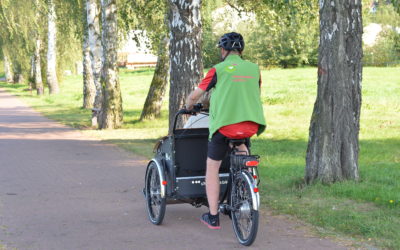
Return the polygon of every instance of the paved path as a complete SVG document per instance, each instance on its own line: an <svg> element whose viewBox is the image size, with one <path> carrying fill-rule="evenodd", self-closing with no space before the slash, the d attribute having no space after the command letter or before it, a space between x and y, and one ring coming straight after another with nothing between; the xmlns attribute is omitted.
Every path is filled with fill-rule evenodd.
<svg viewBox="0 0 400 250"><path fill-rule="evenodd" d="M230 249L242 248L236 241L228 217L222 217L222 230L211 231L199 222L199 216L205 209L197 209L187 205L168 205L163 225L155 226L150 223L146 216L143 197L140 192L142 188L146 164L146 159L135 156L116 147L83 135L79 132L43 117L16 98L0 89L0 246L5 245L11 249L108 249ZM257 240L250 249L347 249L338 243L312 236L300 224L277 217L267 216L261 222Z"/></svg>

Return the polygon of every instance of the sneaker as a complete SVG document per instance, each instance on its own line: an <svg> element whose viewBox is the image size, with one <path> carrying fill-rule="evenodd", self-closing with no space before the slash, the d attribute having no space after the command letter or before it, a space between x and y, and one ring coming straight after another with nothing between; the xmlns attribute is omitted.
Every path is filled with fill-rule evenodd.
<svg viewBox="0 0 400 250"><path fill-rule="evenodd" d="M214 216L209 213L204 213L201 217L201 219L200 219L202 223L208 226L208 228L213 229L218 229L222 228L220 226L219 219L219 215L216 215Z"/></svg>

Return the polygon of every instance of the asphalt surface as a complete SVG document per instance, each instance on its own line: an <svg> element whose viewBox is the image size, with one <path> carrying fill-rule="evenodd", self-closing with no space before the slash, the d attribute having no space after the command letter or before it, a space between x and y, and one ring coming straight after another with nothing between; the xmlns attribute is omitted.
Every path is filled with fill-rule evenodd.
<svg viewBox="0 0 400 250"><path fill-rule="evenodd" d="M0 250L2 245L9 249L183 249L233 249L244 248L236 241L229 217L221 216L222 230L211 230L199 222L199 217L207 208L195 208L189 205L168 205L162 226L152 225L147 218L142 190L147 159L136 156L114 146L86 136L78 131L65 126L44 117L13 96L0 89ZM254 244L247 249L347 249L344 243L316 237L301 223L288 219L271 215L264 210L260 223L258 236Z"/></svg>

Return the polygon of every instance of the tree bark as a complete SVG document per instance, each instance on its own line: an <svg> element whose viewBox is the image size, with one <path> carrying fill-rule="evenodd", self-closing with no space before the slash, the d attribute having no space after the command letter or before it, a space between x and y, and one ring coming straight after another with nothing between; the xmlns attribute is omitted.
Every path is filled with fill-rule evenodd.
<svg viewBox="0 0 400 250"><path fill-rule="evenodd" d="M40 53L41 45L41 41L38 37L36 40L34 59L34 83L37 93L37 95L43 95L44 93L42 77L41 72L41 58Z"/></svg>
<svg viewBox="0 0 400 250"><path fill-rule="evenodd" d="M160 41L160 45L158 53L158 60L150 87L141 115L140 120L149 120L154 119L160 117L161 108L167 85L169 64L168 49L168 45L169 39L165 38Z"/></svg>
<svg viewBox="0 0 400 250"><path fill-rule="evenodd" d="M48 0L48 40L47 63L47 82L49 89L49 94L55 94L59 93L59 88L56 70L56 63L57 65L56 56L56 35L57 31L56 26L56 16L55 5L53 0Z"/></svg>
<svg viewBox="0 0 400 250"><path fill-rule="evenodd" d="M12 66L12 62L11 62L5 49L3 47L4 63L4 67L6 82L9 83L13 83L14 81L14 76Z"/></svg>
<svg viewBox="0 0 400 250"><path fill-rule="evenodd" d="M330 183L347 179L359 180L358 163L359 143L358 138L359 132L361 97L362 66L361 62L362 54L362 14L361 1L353 0L335 0L331 1L320 1L320 39L318 65L318 93L310 123L309 138L306 160L306 168L305 179L308 184L318 179L324 183Z"/></svg>
<svg viewBox="0 0 400 250"><path fill-rule="evenodd" d="M32 94L32 89L36 88L35 87L34 85L35 63L34 65L35 61L34 55L31 56L30 64L30 68L29 81L28 80L29 84L29 89L31 92Z"/></svg>
<svg viewBox="0 0 400 250"><path fill-rule="evenodd" d="M169 16L170 42L170 84L169 107L169 131L171 132L174 120L175 113L183 106L188 95L200 81L203 75L203 70L201 50L201 36L202 32L201 15L201 0L169 0ZM184 122L182 119L178 123L178 127L182 127Z"/></svg>
<svg viewBox="0 0 400 250"><path fill-rule="evenodd" d="M100 80L102 68L102 58L103 54L102 41L100 27L100 11L99 4L98 0L87 0L86 2L88 33L88 40L90 51L91 69L96 92L94 101L93 106L92 126L94 127L98 126L98 121L100 113L103 100L102 86Z"/></svg>
<svg viewBox="0 0 400 250"><path fill-rule="evenodd" d="M83 18L83 35L82 50L83 58L82 63L83 87L83 108L92 109L94 104L96 94L96 90L93 75L92 66L92 62L90 56L89 35L87 17L87 6L85 3L84 8ZM97 122L97 117L96 120Z"/></svg>
<svg viewBox="0 0 400 250"><path fill-rule="evenodd" d="M23 84L25 80L23 75L20 70L19 72L14 74L14 83L17 84Z"/></svg>
<svg viewBox="0 0 400 250"><path fill-rule="evenodd" d="M103 88L104 97L103 98L102 108L100 113L101 117L99 121L99 129L110 129L119 128L122 124L123 117L122 106L122 99L118 75L117 56L118 41L117 18L117 9L116 0L101 0L102 12L102 25L103 31L102 35L103 53L103 65L101 77L101 81Z"/></svg>

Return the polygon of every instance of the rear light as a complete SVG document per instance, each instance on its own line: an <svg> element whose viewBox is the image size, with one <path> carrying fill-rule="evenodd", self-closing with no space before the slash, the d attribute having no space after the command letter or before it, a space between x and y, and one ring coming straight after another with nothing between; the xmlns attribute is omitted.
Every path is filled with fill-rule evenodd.
<svg viewBox="0 0 400 250"><path fill-rule="evenodd" d="M253 167L258 166L259 162L257 161L248 161L244 164L248 167Z"/></svg>
<svg viewBox="0 0 400 250"><path fill-rule="evenodd" d="M162 185L165 186L167 185L167 181L163 180L165 181L162 181Z"/></svg>
<svg viewBox="0 0 400 250"><path fill-rule="evenodd" d="M258 191L260 190L256 187L252 190L256 193L260 192Z"/></svg>
<svg viewBox="0 0 400 250"><path fill-rule="evenodd" d="M256 179L258 178L257 175L253 175L253 178Z"/></svg>

